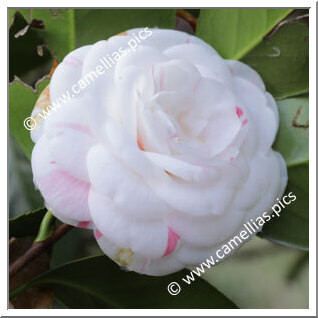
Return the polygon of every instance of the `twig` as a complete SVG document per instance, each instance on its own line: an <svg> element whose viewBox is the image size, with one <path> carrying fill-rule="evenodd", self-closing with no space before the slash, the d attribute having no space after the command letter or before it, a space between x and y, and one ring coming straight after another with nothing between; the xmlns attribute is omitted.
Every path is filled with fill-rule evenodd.
<svg viewBox="0 0 318 318"><path fill-rule="evenodd" d="M9 268L9 276L10 278L18 273L22 268L33 260L41 254L46 250L54 243L58 240L72 228L72 226L68 224L63 223L56 229L50 237L43 241L39 242L34 242L30 248L21 256L12 263Z"/></svg>

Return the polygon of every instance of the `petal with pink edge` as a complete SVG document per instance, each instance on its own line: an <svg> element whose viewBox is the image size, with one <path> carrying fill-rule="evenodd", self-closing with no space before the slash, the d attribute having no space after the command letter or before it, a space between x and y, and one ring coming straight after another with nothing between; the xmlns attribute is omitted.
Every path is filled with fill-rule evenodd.
<svg viewBox="0 0 318 318"><path fill-rule="evenodd" d="M84 221L91 221L88 205L88 196L90 185L90 183L81 180L60 169L50 156L47 147L47 139L42 136L33 149L32 158L32 166L34 177L34 182L41 192L45 200L47 208L52 211L57 218L72 220L72 224Z"/></svg>

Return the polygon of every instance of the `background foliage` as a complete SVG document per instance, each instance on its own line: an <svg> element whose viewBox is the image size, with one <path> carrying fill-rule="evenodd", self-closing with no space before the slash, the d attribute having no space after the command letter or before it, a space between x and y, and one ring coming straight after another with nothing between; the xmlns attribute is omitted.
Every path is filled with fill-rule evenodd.
<svg viewBox="0 0 318 318"><path fill-rule="evenodd" d="M280 245L275 245L264 240L256 239L246 245L234 256L212 269L176 297L170 296L166 290L167 283L185 276L185 271L159 278L124 272L105 256L99 256L100 250L87 231L78 229L73 230L49 251L50 269L46 267L27 279L25 284L12 284L12 305L19 309L21 304L15 296L22 292L21 296L36 286L43 288L44 293L54 291L55 298L60 304L54 302L53 307L84 308L233 308L237 305L242 308L282 308L282 304L276 300L285 293L284 308L305 308L308 304L308 233L309 211L308 203L309 181L309 162L308 139L309 124L308 99L308 10L276 9L191 9L190 13L198 19L196 35L212 45L224 58L241 60L256 70L262 77L269 92L276 98L280 115L280 127L274 147L284 156L288 166L289 181L286 192L294 191L298 199L285 210L280 217L265 225L259 236ZM33 186L29 160L33 146L29 133L23 126L23 120L30 115L38 95L48 83L52 67L61 61L67 53L77 47L98 41L131 28L147 26L174 29L177 10L169 9L123 9L119 10L109 9L9 9L9 82L10 170L10 240L27 240L36 236L43 217L46 212L42 198ZM36 307L47 306L48 297L37 298L47 300ZM255 282L257 276L262 283ZM246 284L244 291L241 284ZM24 308L28 306L24 301Z"/></svg>

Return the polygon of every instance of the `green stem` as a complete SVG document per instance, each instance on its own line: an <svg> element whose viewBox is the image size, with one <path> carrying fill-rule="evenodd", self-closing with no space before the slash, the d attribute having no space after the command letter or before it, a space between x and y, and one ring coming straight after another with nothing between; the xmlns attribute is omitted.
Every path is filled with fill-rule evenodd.
<svg viewBox="0 0 318 318"><path fill-rule="evenodd" d="M35 242L39 242L43 241L52 235L54 228L55 218L51 211L47 211L43 218L37 235L34 241Z"/></svg>

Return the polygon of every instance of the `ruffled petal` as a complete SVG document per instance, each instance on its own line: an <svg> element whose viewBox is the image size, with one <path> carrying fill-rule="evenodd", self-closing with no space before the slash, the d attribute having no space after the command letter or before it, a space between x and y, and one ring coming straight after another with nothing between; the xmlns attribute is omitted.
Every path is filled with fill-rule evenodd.
<svg viewBox="0 0 318 318"><path fill-rule="evenodd" d="M89 44L88 46L84 46L77 49L68 54L64 59L63 62L58 65L52 77L50 84L50 93L51 103L58 101L67 91L71 92L72 86L80 79L82 74L83 62L87 54L91 48Z"/></svg>
<svg viewBox="0 0 318 318"><path fill-rule="evenodd" d="M133 252L141 255L147 258L158 258L162 256L166 249L168 238L168 227L160 220L150 220L148 221L135 218L132 216L128 217L118 207L114 200L99 192L93 189L91 189L89 196L89 204L93 221L97 224L100 232L116 245L126 249L130 248Z"/></svg>
<svg viewBox="0 0 318 318"><path fill-rule="evenodd" d="M195 44L179 44L171 47L164 51L164 54L169 58L174 59L178 59L187 61L193 64L198 68L201 73L202 77L208 77L224 83L230 83L230 72L222 58L214 54L209 50L199 45Z"/></svg>
<svg viewBox="0 0 318 318"><path fill-rule="evenodd" d="M116 207L125 215L132 218L145 219L159 219L172 210L157 196L156 192L147 186L142 178L130 170L122 163L120 159L115 157L106 149L101 145L97 145L89 151L87 162L90 180L96 189L110 198Z"/></svg>
<svg viewBox="0 0 318 318"><path fill-rule="evenodd" d="M265 91L265 86L261 78L257 72L247 65L239 61L231 60L227 60L226 63L230 69L230 70L234 77L237 77L242 78L257 86L257 87L263 91Z"/></svg>

